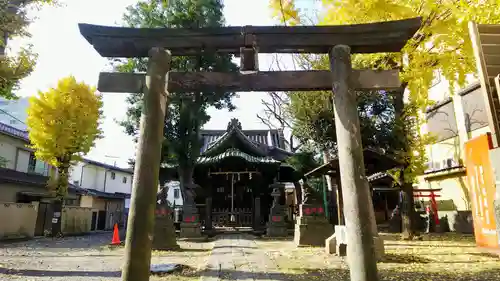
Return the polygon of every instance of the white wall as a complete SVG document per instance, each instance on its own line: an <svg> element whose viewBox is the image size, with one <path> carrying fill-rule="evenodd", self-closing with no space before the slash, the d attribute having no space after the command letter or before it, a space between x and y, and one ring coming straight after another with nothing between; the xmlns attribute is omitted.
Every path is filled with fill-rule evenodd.
<svg viewBox="0 0 500 281"><path fill-rule="evenodd" d="M429 89L429 93L428 95L429 99L438 102L447 98L451 96L450 93L450 85L448 81L440 74L435 77L435 79L433 83L434 85ZM454 89L455 93L461 89L473 83L478 80L472 75L466 75L466 81L465 86L461 87L459 86L455 86Z"/></svg>
<svg viewBox="0 0 500 281"><path fill-rule="evenodd" d="M90 165L84 162L78 162L72 166L70 178L70 182L83 188L89 189L93 189L101 191L104 191L104 169L93 165Z"/></svg>
<svg viewBox="0 0 500 281"><path fill-rule="evenodd" d="M25 146L23 142L14 138L10 137L9 136L0 134L0 156L6 159L7 160L6 167L4 168L15 169L16 167L16 155L18 147L20 147Z"/></svg>
<svg viewBox="0 0 500 281"><path fill-rule="evenodd" d="M3 98L0 98L0 122L16 128L22 130L27 130L26 120L27 116L26 110L29 104L29 98L20 98L16 100L7 100Z"/></svg>
<svg viewBox="0 0 500 281"><path fill-rule="evenodd" d="M124 193L131 194L132 190L132 174L119 171L108 171L106 174L106 191L109 192L119 192ZM116 174L115 175L114 180L112 177L112 173Z"/></svg>
<svg viewBox="0 0 500 281"><path fill-rule="evenodd" d="M33 151L27 147L27 142L20 139L3 134L0 134L0 156L6 159L7 161L5 168L12 169L22 172L27 173L29 168L30 155ZM49 165L42 161L37 160L33 172L47 176L49 173Z"/></svg>
<svg viewBox="0 0 500 281"><path fill-rule="evenodd" d="M84 162L77 162L72 168L70 179L70 182L80 186L83 188L92 189L104 192L115 193L124 193L131 194L132 182L132 174L114 170L107 169L102 167ZM115 175L114 180L112 176L113 172ZM124 178L126 179L124 183Z"/></svg>
<svg viewBox="0 0 500 281"><path fill-rule="evenodd" d="M168 200L170 204L177 206L182 206L183 202L182 197L182 195L180 191L180 183L177 181L170 181L172 182L168 182L167 185L169 187L167 195L167 200ZM179 197L177 198L175 198L176 191L174 190L177 190Z"/></svg>
<svg viewBox="0 0 500 281"><path fill-rule="evenodd" d="M26 173L28 172L29 166L30 157L32 152L20 149L18 149L17 152L17 158L15 170Z"/></svg>
<svg viewBox="0 0 500 281"><path fill-rule="evenodd" d="M69 179L70 183L77 185L80 185L80 177L82 162L77 162L77 163L72 165L70 169L70 174Z"/></svg>

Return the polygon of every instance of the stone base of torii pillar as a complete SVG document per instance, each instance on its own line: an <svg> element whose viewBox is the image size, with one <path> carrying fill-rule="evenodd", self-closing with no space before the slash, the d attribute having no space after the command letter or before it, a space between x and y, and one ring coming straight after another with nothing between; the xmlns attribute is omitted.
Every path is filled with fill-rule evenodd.
<svg viewBox="0 0 500 281"><path fill-rule="evenodd" d="M301 204L299 207L299 215L296 220L294 238L296 246L318 246L325 247L325 241L334 231L333 227L325 216L323 206L316 204Z"/></svg>
<svg viewBox="0 0 500 281"><path fill-rule="evenodd" d="M267 224L266 235L269 237L283 237L287 236L287 226L285 222L285 211L284 206L280 204L279 200L283 191L284 193L284 184L280 183L275 183L270 186L273 188L271 195L273 197L273 201L272 206L270 210L269 219Z"/></svg>
<svg viewBox="0 0 500 281"><path fill-rule="evenodd" d="M335 225L335 233L329 237L325 241L325 252L328 254L334 254L338 256L347 256L348 245L347 244L347 230L345 225ZM375 254L378 261L382 260L385 253L384 242L383 238L379 236L373 237L375 249Z"/></svg>
<svg viewBox="0 0 500 281"><path fill-rule="evenodd" d="M287 235L287 226L285 220L285 211L284 206L280 205L277 205L272 207L270 211L268 223L267 222L266 236L271 237L286 237Z"/></svg>
<svg viewBox="0 0 500 281"><path fill-rule="evenodd" d="M176 250L180 248L176 241L176 236L175 229L171 215L171 209L167 207L157 208L155 211L155 221L153 238L152 247L153 250Z"/></svg>
<svg viewBox="0 0 500 281"><path fill-rule="evenodd" d="M180 238L198 238L202 237L201 226L198 212L196 206L191 206L187 205L189 206L184 206L183 213L183 219L180 225Z"/></svg>

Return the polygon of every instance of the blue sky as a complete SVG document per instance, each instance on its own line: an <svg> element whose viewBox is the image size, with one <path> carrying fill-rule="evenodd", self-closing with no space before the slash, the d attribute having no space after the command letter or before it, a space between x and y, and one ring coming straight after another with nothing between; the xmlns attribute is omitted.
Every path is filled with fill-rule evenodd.
<svg viewBox="0 0 500 281"><path fill-rule="evenodd" d="M25 79L18 94L23 97L34 95L39 90L45 90L54 85L58 79L73 74L77 79L96 86L99 72L107 69L107 60L99 56L92 46L79 34L78 23L89 23L103 25L119 25L123 13L128 5L136 3L138 0L61 0L62 7L45 7L33 14L36 18L34 22L29 29L33 38L13 40L10 44L13 50L27 43L33 43L35 51L39 56L36 68L32 75ZM125 99L128 94L104 93L104 118L102 128L105 133L105 137L97 142L96 147L87 155L91 159L111 164L116 161L117 165L124 166L129 158L134 157L135 151L135 145L130 137L123 133L122 128L116 124L115 120L122 120L125 116L126 105ZM211 120L204 128L209 129L224 129L231 118L238 118L241 122L244 129L267 128L256 118L256 114L262 111L261 100L267 98L266 93L240 93L239 97L234 101L238 109L233 112L210 110ZM226 22L230 25L274 25L269 7L269 0L224 0ZM272 60L271 55L261 55L259 65L262 70L268 70ZM314 0L304 0L299 2L306 6L315 2ZM283 58L284 64L290 66L290 58Z"/></svg>

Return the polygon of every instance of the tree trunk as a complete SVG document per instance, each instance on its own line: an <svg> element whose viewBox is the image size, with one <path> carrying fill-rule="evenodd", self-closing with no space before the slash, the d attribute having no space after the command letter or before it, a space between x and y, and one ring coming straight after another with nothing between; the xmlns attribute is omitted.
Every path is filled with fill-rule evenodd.
<svg viewBox="0 0 500 281"><path fill-rule="evenodd" d="M56 182L55 193L55 198L52 203L53 207L52 229L51 234L52 237L63 237L62 228L62 215L63 201L67 193L69 174L69 168L70 166L69 161L63 161L58 168L58 173Z"/></svg>
<svg viewBox="0 0 500 281"><path fill-rule="evenodd" d="M194 197L194 193L193 186L194 188L193 174L194 170L193 167L183 167L179 166L178 171L180 184L180 188L184 207L187 207L191 206L195 204Z"/></svg>
<svg viewBox="0 0 500 281"><path fill-rule="evenodd" d="M298 181L294 181L293 183L295 188L295 192L296 198L297 206L303 203L303 198L302 189Z"/></svg>
<svg viewBox="0 0 500 281"><path fill-rule="evenodd" d="M405 240L411 240L418 235L416 228L416 214L414 206L413 187L412 183L404 182L404 170L401 173L402 180L400 181L403 183L401 187L400 205L402 224L402 238Z"/></svg>
<svg viewBox="0 0 500 281"><path fill-rule="evenodd" d="M198 135L199 129L198 111L200 110L201 97L200 93L195 93L194 96L186 96L181 100L180 111L179 132L182 150L175 152L179 154L178 171L181 193L183 197L183 210L186 211L195 205L194 200L194 179L193 181L194 166L198 157L200 148L199 145Z"/></svg>
<svg viewBox="0 0 500 281"><path fill-rule="evenodd" d="M7 44L8 39L8 35L5 31L5 33L0 32L0 36L2 37L0 40L3 40L0 43L0 58L3 58L5 55L5 51Z"/></svg>
<svg viewBox="0 0 500 281"><path fill-rule="evenodd" d="M410 164L407 159L407 157L404 157L403 169L401 170L400 179L401 186L400 207L400 211L402 222L402 231L403 239L413 239L416 235L415 214L413 192L413 187L412 183L407 183L405 180L405 170ZM399 91L395 93L394 97L395 118L396 122L400 122L401 129L401 133L404 139L403 148L403 153L405 156L409 153L408 140L408 136L403 115L404 109L404 95L405 85Z"/></svg>
<svg viewBox="0 0 500 281"><path fill-rule="evenodd" d="M52 220L51 233L51 237L61 237L63 236L62 231L62 223L61 225L62 215L63 199L61 198L57 198L52 201L53 216Z"/></svg>
<svg viewBox="0 0 500 281"><path fill-rule="evenodd" d="M412 240L416 235L417 237L417 232L415 228L415 216L416 216L414 208L413 188L411 183L405 183L402 188L403 198L401 209L402 227L402 236L404 240Z"/></svg>

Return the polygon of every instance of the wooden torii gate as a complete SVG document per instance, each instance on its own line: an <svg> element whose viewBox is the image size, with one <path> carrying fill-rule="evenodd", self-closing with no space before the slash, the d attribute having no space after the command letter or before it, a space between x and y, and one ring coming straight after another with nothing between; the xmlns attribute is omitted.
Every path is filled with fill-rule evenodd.
<svg viewBox="0 0 500 281"><path fill-rule="evenodd" d="M143 260L150 260L151 239L157 186L163 127L169 92L252 91L302 91L333 90L336 129L342 186L344 191L345 214L349 236L349 260L352 281L368 280L377 274L373 237L377 235L368 184L365 174L355 90L393 90L401 88L397 70L378 71L370 70L353 70L351 66L351 53L399 52L420 27L421 18L379 23L339 26L297 26L293 27L259 26L183 29L164 28L160 29L111 27L80 24L80 32L102 57L149 57L147 73L100 73L98 91L106 92L144 93L144 108L141 118L140 129L126 242L126 254L122 280L137 280L149 275L149 263L145 264ZM318 53L329 54L331 71L258 71L257 53ZM183 56L200 55L209 52L215 52L241 55L241 73L202 72L170 72L171 56Z"/></svg>

